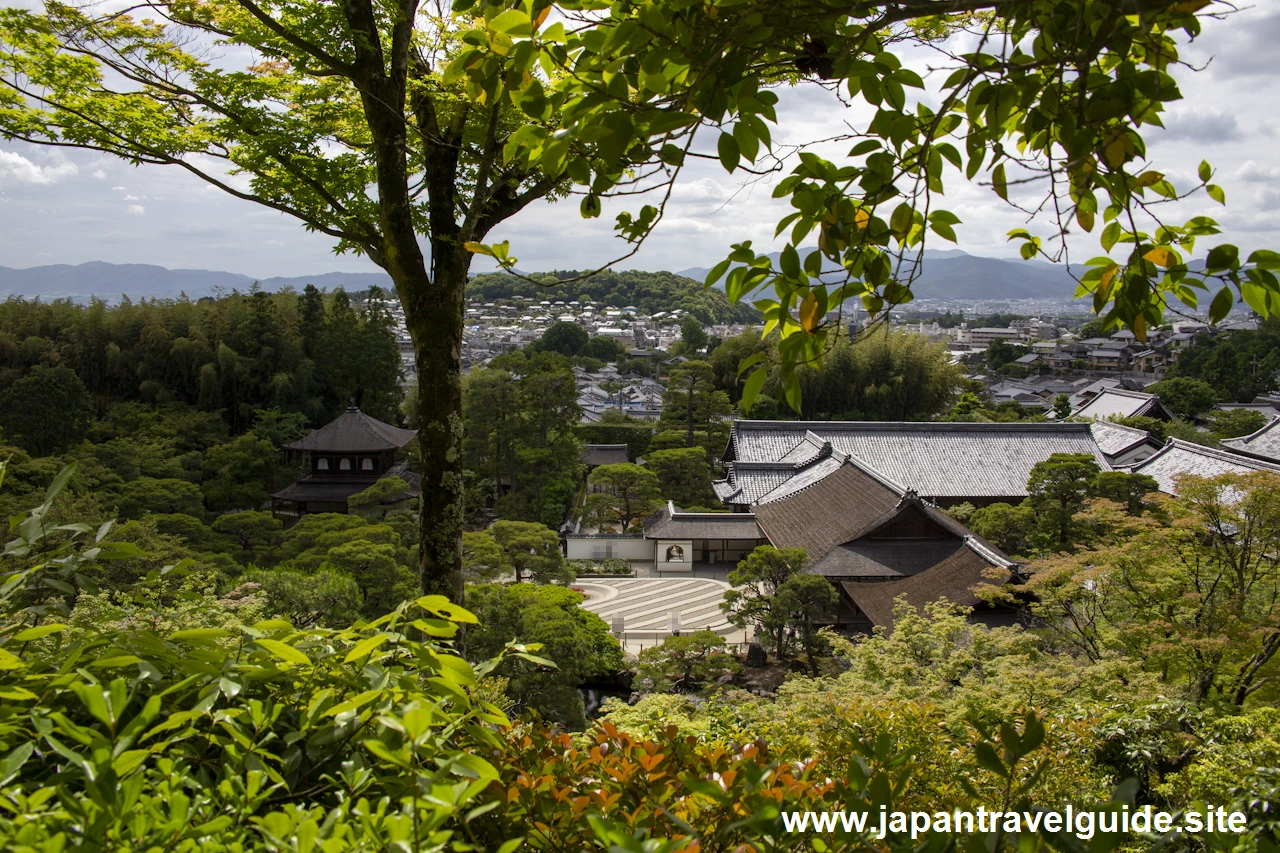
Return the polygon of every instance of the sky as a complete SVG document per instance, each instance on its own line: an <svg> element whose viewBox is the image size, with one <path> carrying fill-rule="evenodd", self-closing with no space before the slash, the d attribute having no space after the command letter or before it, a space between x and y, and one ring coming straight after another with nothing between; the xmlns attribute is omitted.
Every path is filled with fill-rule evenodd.
<svg viewBox="0 0 1280 853"><path fill-rule="evenodd" d="M375 270L371 262L355 255L335 255L329 237L308 233L291 217L229 196L175 167L141 166L89 152L55 150L0 139L0 265L16 268L101 261L227 271L261 278ZM1245 253L1261 246L1280 250L1280 117L1275 114L1280 75L1273 57L1280 38L1280 4L1262 3L1220 21L1206 20L1204 34L1181 54L1203 70L1177 74L1184 96L1166 115L1166 130L1150 129L1147 136L1152 164L1182 187L1192 183L1198 162L1207 158L1218 170L1214 179L1227 193L1226 209L1202 196L1180 205L1178 220L1202 214L1216 217L1224 229L1221 241L1237 243ZM772 238L776 223L790 208L770 198L773 184L786 172L750 183L743 176L726 174L716 162L687 168L672 195L665 219L638 254L619 269L675 270L710 266L724 257L733 243L748 239L762 252L781 248ZM626 247L612 234L613 215L624 207L608 205L599 220L581 220L576 197L562 202L535 204L490 234L492 240L509 240L522 271L594 267L625 253ZM1048 231L1005 206L988 187L966 183L960 173L948 171L944 205L960 217L959 248L975 255L1015 257L1018 244L1005 241L1009 229L1023 227L1044 234ZM866 122L867 107L847 108L815 84L781 90L775 141L791 145L827 138ZM938 54L918 49L904 55L904 63L924 74L943 63ZM1073 245L1073 263L1099 253L1094 238ZM814 148L837 162L850 143ZM475 272L487 269L486 259L478 257ZM956 248L937 239L930 248Z"/></svg>

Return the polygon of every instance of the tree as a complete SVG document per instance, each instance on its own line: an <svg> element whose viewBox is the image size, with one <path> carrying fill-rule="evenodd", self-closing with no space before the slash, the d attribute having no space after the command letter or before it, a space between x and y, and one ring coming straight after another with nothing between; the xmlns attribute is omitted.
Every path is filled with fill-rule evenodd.
<svg viewBox="0 0 1280 853"><path fill-rule="evenodd" d="M682 351L691 356L695 356L708 345L708 336L701 322L696 317L686 316L681 324L681 335Z"/></svg>
<svg viewBox="0 0 1280 853"><path fill-rule="evenodd" d="M813 675L819 675L815 654L819 642L818 625L831 623L839 598L835 588L824 576L812 574L796 574L786 580L776 591L776 608L785 614L788 627L797 636Z"/></svg>
<svg viewBox="0 0 1280 853"><path fill-rule="evenodd" d="M603 363L614 362L625 356L625 350L620 342L615 338L600 336L590 338L577 354L581 358L588 358L595 359Z"/></svg>
<svg viewBox="0 0 1280 853"><path fill-rule="evenodd" d="M711 471L706 452L702 447L683 447L674 449L651 452L646 459L646 467L651 470L658 484L662 497L672 501L683 507L708 506L717 502L711 479Z"/></svg>
<svg viewBox="0 0 1280 853"><path fill-rule="evenodd" d="M463 533L463 560L464 572L469 582L476 583L484 583L494 581L512 570L504 550L488 531L468 532Z"/></svg>
<svg viewBox="0 0 1280 853"><path fill-rule="evenodd" d="M1026 347L1013 344L1003 340L995 340L988 347L986 351L986 358L989 369L999 371L1031 351Z"/></svg>
<svg viewBox="0 0 1280 853"><path fill-rule="evenodd" d="M1102 660L1118 653L1130 657L1184 697L1198 704L1216 700L1240 707L1253 695L1273 695L1280 648L1280 548L1280 476L1261 473L1211 478L1185 477L1180 483L1180 496L1162 501L1171 525L1149 517L1122 516L1098 527L1111 529L1093 548L1037 566L1028 587L1036 597L1033 610L1057 639L1092 660ZM1093 508L1089 514L1106 515L1102 506Z"/></svg>
<svg viewBox="0 0 1280 853"><path fill-rule="evenodd" d="M254 435L279 447L303 437L307 434L308 417L299 412L283 412L277 407L259 409L254 412L254 424L251 431Z"/></svg>
<svg viewBox="0 0 1280 853"><path fill-rule="evenodd" d="M1054 453L1047 460L1037 463L1032 467L1027 485L1029 500L1050 531L1050 547L1068 550L1075 542L1071 517L1083 508L1084 502L1100 469L1095 459L1087 454Z"/></svg>
<svg viewBox="0 0 1280 853"><path fill-rule="evenodd" d="M1206 418L1209 422L1212 435L1218 439L1234 438L1248 435L1260 429L1268 423L1268 418L1260 412L1249 409L1235 409L1231 410L1213 410L1206 413Z"/></svg>
<svg viewBox="0 0 1280 853"><path fill-rule="evenodd" d="M404 509L410 500L408 483L397 475L381 478L364 490L349 497L347 501L349 511L362 516L384 519L392 512Z"/></svg>
<svg viewBox="0 0 1280 853"><path fill-rule="evenodd" d="M138 518L146 513L169 514L179 513L191 516L198 520L204 518L204 499L199 485L185 480L169 478L163 479L141 477L121 485L116 509L126 518Z"/></svg>
<svg viewBox="0 0 1280 853"><path fill-rule="evenodd" d="M93 402L77 374L65 366L50 367L37 365L7 388L0 396L0 427L9 440L16 442L36 456L47 456L63 451L86 435L92 420L94 409Z"/></svg>
<svg viewBox="0 0 1280 853"><path fill-rule="evenodd" d="M585 516L594 527L616 526L619 531L625 533L636 523L659 508L662 495L658 476L651 470L629 462L597 466L588 477L588 484L597 490L587 496Z"/></svg>
<svg viewBox="0 0 1280 853"><path fill-rule="evenodd" d="M967 526L975 533L987 540L1009 555L1027 555L1031 550L1031 545L1037 522L1037 514L1028 500L1016 506L1005 503L994 503L974 511Z"/></svg>
<svg viewBox="0 0 1280 853"><path fill-rule="evenodd" d="M1163 445L1168 440L1167 423L1158 419L1142 416L1123 418L1115 417L1111 419L1115 423L1148 432L1152 438Z"/></svg>
<svg viewBox="0 0 1280 853"><path fill-rule="evenodd" d="M1257 330L1236 330L1223 334L1197 334L1189 346L1179 352L1177 361L1169 367L1167 378L1185 377L1204 381L1216 390L1223 399L1238 402L1250 402L1257 396L1267 394L1274 390L1274 377L1280 369L1280 319L1273 315L1262 321Z"/></svg>
<svg viewBox="0 0 1280 853"><path fill-rule="evenodd" d="M282 522L270 513L261 511L249 511L220 515L212 524L213 531L228 537L235 541L241 551L242 558L241 562L261 565L269 561L269 556L280 543L283 527Z"/></svg>
<svg viewBox="0 0 1280 853"><path fill-rule="evenodd" d="M507 563L514 573L516 583L526 580L539 584L573 580L563 558L557 533L543 525L536 523L500 520L494 523L489 532L505 553Z"/></svg>
<svg viewBox="0 0 1280 853"><path fill-rule="evenodd" d="M1053 406L1053 410L1059 419L1065 419L1071 416L1072 412L1072 408L1069 395L1061 393L1055 396Z"/></svg>
<svg viewBox="0 0 1280 853"><path fill-rule="evenodd" d="M347 573L326 569L310 573L287 568L249 570L242 578L242 583L258 585L266 595L269 611L301 629L322 625L328 627L351 625L359 616L362 598L356 579Z"/></svg>
<svg viewBox="0 0 1280 853"><path fill-rule="evenodd" d="M791 612L785 607L795 605L794 601L779 602L778 590L789 580L805 571L810 560L804 548L777 549L772 546L765 545L755 548L729 575L729 581L734 587L726 591L722 605L732 623L740 627L754 625L759 632L770 639L779 659L786 655L786 633Z"/></svg>
<svg viewBox="0 0 1280 853"><path fill-rule="evenodd" d="M538 351L558 353L567 357L572 357L580 355L589 342L588 332L581 326L574 322L557 321L549 326L532 346Z"/></svg>
<svg viewBox="0 0 1280 853"><path fill-rule="evenodd" d="M326 568L343 573L355 579L360 589L361 601L360 614L367 619L375 619L395 609L401 602L415 597L416 586L412 572L398 564L393 546L354 540L329 549L322 571Z"/></svg>
<svg viewBox="0 0 1280 853"><path fill-rule="evenodd" d="M732 303L764 285L780 296L765 310L766 330L779 329L780 397L800 408L795 366L820 360L833 333L825 315L854 297L875 312L908 301L916 264L895 271L892 257L913 258L928 234L955 241L956 214L932 205L948 163L988 182L1001 199L1039 178L1049 197L1035 207L1061 213L1033 224L1060 235L1073 221L1088 232L1098 212L1114 213L1100 236L1105 247L1132 247L1123 261L1101 259L1083 277L1098 310L1140 332L1163 321L1164 302L1203 282L1221 287L1208 312L1215 322L1231 310L1233 289L1265 316L1280 290L1271 254L1247 255L1233 246L1209 245L1203 274L1189 280L1163 272L1185 266L1192 239L1217 232L1208 216L1177 225L1166 210L1147 214L1148 195L1179 198L1179 190L1147 161L1142 134L1180 94L1168 70L1179 40L1201 32L1193 7L1155 0L1138 15L1108 0L1041 0L884 4L776 13L772 26L758 26L755 7L614 2L579 27L546 22L545 8L462 1L456 9L427 12L411 0L386 8L361 0L337 8L307 0L300 7L216 0L193 14L185 3L159 2L146 9L160 24L54 4L37 13L10 8L1 19L0 79L6 93L0 131L13 139L101 151L136 163L177 165L218 188L284 213L385 268L398 290L416 352L424 480L420 571L424 590L462 596L460 545L464 496L461 362L464 293L472 256L484 253L512 273L518 262L507 243L484 244L492 229L540 198L579 189L583 216L600 216L603 198L670 193L689 154L711 156L695 139L715 135L716 157L728 171L750 166L771 144L779 89L806 75L847 82L848 92L876 108L847 164L807 152L775 191L795 207L778 230L789 235L776 263L743 243L711 271L708 287L723 277ZM983 38L936 91L906 94L927 84L885 51L885 43L929 42L965 23L944 16L979 13L1000 38ZM618 214L615 227L631 255L662 219L665 201ZM203 51L210 39L242 51L249 73ZM1041 253L1046 238L1018 229L1026 257ZM1206 163L1195 187L1224 200ZM220 345L218 362L233 372L240 354ZM824 257L845 272L843 280L823 282ZM213 406L217 390L201 368L202 399ZM818 247L801 258L799 246L817 230ZM1018 87L1018 99L992 99L1002 86ZM763 382L747 379L746 410ZM248 185L225 180L226 168L246 176ZM653 64L690 73L656 75Z"/></svg>
<svg viewBox="0 0 1280 853"><path fill-rule="evenodd" d="M1097 473L1090 488L1090 496L1102 498L1125 505L1130 515L1141 515L1147 506L1144 500L1146 496L1159 491L1159 484L1155 479L1147 475L1116 471L1105 471Z"/></svg>
<svg viewBox="0 0 1280 853"><path fill-rule="evenodd" d="M724 638L709 630L699 630L688 634L668 637L660 644L644 649L640 652L636 673L636 683L649 682L653 692L688 693L717 682L726 676L731 676L741 671L741 667L729 652Z"/></svg>
<svg viewBox="0 0 1280 853"><path fill-rule="evenodd" d="M758 353L767 353L770 344L753 330L726 339L713 349L707 359L712 366L715 388L727 392L731 402L735 404L740 400L742 388L739 367L744 360Z"/></svg>
<svg viewBox="0 0 1280 853"><path fill-rule="evenodd" d="M878 327L852 342L845 338L838 339L823 359L821 366L807 366L796 369L795 387L801 394L800 412L806 419L891 420L927 420L942 412L951 405L964 386L963 370L953 363L946 347L932 342L925 336ZM776 398L784 398L787 384L780 369L770 392Z"/></svg>
<svg viewBox="0 0 1280 853"><path fill-rule="evenodd" d="M468 629L466 653L471 660L483 661L498 655L509 642L540 643L539 655L553 662L556 668L549 670L526 661L511 660L497 671L510 679L507 692L521 707L536 709L545 716L579 729L585 725L584 707L577 688L588 678L614 675L622 666L622 650L602 618L578 606L583 600L582 594L562 587L534 586L523 584L492 584L470 587L470 601L479 623Z"/></svg>
<svg viewBox="0 0 1280 853"><path fill-rule="evenodd" d="M1108 337L1107 322L1102 318L1094 318L1085 322L1077 332L1077 337L1082 340L1105 337Z"/></svg>
<svg viewBox="0 0 1280 853"><path fill-rule="evenodd" d="M203 475L201 486L208 508L214 511L234 509L252 510L261 507L269 498L269 490L279 453L272 443L247 432L231 442L213 447L206 452L202 467Z"/></svg>
<svg viewBox="0 0 1280 853"><path fill-rule="evenodd" d="M726 393L714 389L714 373L709 362L694 360L685 362L671 372L663 398L662 419L666 428L684 427L686 447L693 447L695 431L705 432L712 442L722 437L727 439L728 431L722 420L733 412Z"/></svg>
<svg viewBox="0 0 1280 853"><path fill-rule="evenodd" d="M1146 392L1159 395L1162 403L1175 414L1186 419L1194 419L1217 403L1218 396L1213 386L1200 380L1183 377L1174 377L1149 385Z"/></svg>

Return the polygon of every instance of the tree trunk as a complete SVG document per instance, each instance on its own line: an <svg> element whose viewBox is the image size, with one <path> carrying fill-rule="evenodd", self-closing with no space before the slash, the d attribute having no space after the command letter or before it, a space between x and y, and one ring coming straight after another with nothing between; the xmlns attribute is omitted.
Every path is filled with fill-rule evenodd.
<svg viewBox="0 0 1280 853"><path fill-rule="evenodd" d="M397 284L405 311L406 324L414 343L418 380L419 429L418 440L423 467L419 556L420 588L424 594L440 594L461 605L464 598L461 547L464 501L462 442L463 434L461 363L464 293L470 259L440 247L433 253L434 281L421 269L420 280Z"/></svg>

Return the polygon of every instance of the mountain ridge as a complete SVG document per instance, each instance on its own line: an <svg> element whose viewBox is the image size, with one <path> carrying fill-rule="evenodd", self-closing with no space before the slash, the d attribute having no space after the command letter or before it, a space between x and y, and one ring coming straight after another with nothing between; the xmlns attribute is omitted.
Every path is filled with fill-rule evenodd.
<svg viewBox="0 0 1280 853"><path fill-rule="evenodd" d="M259 278L237 273L199 269L173 269L151 264L117 264L95 261L77 265L59 264L20 269L0 266L0 299L12 296L83 301L95 296L110 300L125 296L136 299L209 296L220 290L248 289L256 280L263 289L273 291L288 287L301 288L310 283L324 289L364 290L374 285L391 290L391 278L383 272L329 272L312 275ZM1049 299L1072 299L1076 285L1065 265L978 256L958 250L925 251L923 269L912 287L917 298L978 300ZM704 282L710 267L692 267L671 274ZM1079 275L1084 268L1073 264L1069 270ZM837 268L828 262L826 272ZM715 288L723 290L723 278ZM779 253L770 256L776 261Z"/></svg>
<svg viewBox="0 0 1280 853"><path fill-rule="evenodd" d="M973 255L958 249L946 250L924 250L923 266L912 285L912 291L916 298L984 300L1049 299L1071 300L1078 285L1071 274L1082 275L1086 268L1081 265L1054 264L1038 260L1025 261L1017 258L995 258ZM711 268L693 267L675 273L703 281ZM823 274L838 271L839 267L828 260L824 260ZM773 253L768 256L777 264L781 253ZM814 249L808 247L799 249L802 257ZM723 290L723 277L714 287Z"/></svg>

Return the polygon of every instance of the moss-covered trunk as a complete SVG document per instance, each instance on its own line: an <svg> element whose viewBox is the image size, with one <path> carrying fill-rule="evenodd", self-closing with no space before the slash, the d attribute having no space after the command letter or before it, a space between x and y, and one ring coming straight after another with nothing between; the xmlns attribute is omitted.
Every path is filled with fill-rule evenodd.
<svg viewBox="0 0 1280 853"><path fill-rule="evenodd" d="M422 463L422 494L420 508L420 587L425 594L442 594L461 604L463 598L461 547L464 493L462 447L463 430L461 364L463 303L467 271L464 260L455 259L447 263L435 263L435 278L417 283L414 287L401 289L413 295L405 305L406 324L413 340L417 365L418 401L418 440Z"/></svg>

